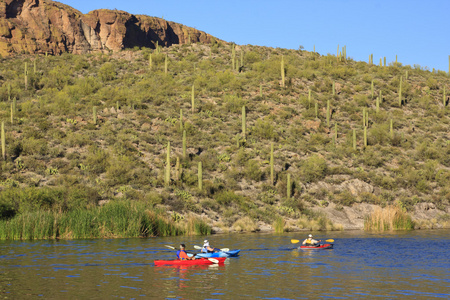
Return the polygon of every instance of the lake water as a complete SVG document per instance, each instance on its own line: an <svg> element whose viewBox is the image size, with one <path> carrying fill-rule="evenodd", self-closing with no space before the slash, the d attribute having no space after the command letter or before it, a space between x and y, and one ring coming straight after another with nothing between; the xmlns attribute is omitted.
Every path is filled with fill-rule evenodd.
<svg viewBox="0 0 450 300"><path fill-rule="evenodd" d="M0 241L0 299L165 299L355 299L450 299L450 230L420 231L385 233L370 233L359 231L337 232L312 232L316 238L335 239L334 250L295 250L291 239L302 239L309 233L212 235L208 237L213 246L242 250L238 258L228 258L225 264L220 266L154 267L154 259L170 259L175 257L175 251L167 249L165 245L177 246L184 242L188 249L193 249L193 245L202 245L204 237L191 237L59 241Z"/></svg>

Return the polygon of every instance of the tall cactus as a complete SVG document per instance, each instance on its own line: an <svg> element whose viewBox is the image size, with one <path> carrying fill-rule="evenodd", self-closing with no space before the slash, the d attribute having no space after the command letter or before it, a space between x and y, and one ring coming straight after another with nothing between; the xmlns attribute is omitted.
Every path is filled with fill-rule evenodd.
<svg viewBox="0 0 450 300"><path fill-rule="evenodd" d="M386 57L384 57L384 65L386 68Z"/></svg>
<svg viewBox="0 0 450 300"><path fill-rule="evenodd" d="M3 160L6 160L6 142L5 133L4 122L2 122L1 125L1 138L2 152L2 156Z"/></svg>
<svg viewBox="0 0 450 300"><path fill-rule="evenodd" d="M315 114L317 120L318 117L318 103L316 100L315 105Z"/></svg>
<svg viewBox="0 0 450 300"><path fill-rule="evenodd" d="M201 160L198 164L198 186L199 190L202 190L203 184L203 180L202 167L202 163Z"/></svg>
<svg viewBox="0 0 450 300"><path fill-rule="evenodd" d="M14 114L13 103L11 103L10 109L11 117L10 115L11 119L10 117L11 123L12 124L13 124L14 116Z"/></svg>
<svg viewBox="0 0 450 300"><path fill-rule="evenodd" d="M291 174L288 173L287 176L287 199L290 199L292 191L291 190L292 187L291 182Z"/></svg>
<svg viewBox="0 0 450 300"><path fill-rule="evenodd" d="M333 81L332 86L332 95L335 96L335 81Z"/></svg>
<svg viewBox="0 0 450 300"><path fill-rule="evenodd" d="M270 154L270 179L271 185L274 185L274 145L272 141L271 145Z"/></svg>
<svg viewBox="0 0 450 300"><path fill-rule="evenodd" d="M168 186L170 183L170 173L171 169L170 164L170 143L169 141L167 147L166 160L165 173L165 177L164 181L166 186Z"/></svg>
<svg viewBox="0 0 450 300"><path fill-rule="evenodd" d="M181 108L180 111L180 130L183 130L183 113Z"/></svg>
<svg viewBox="0 0 450 300"><path fill-rule="evenodd" d="M402 76L400 77L399 92L398 90L399 97L398 102L399 100L399 105L401 108L402 104Z"/></svg>
<svg viewBox="0 0 450 300"><path fill-rule="evenodd" d="M246 113L245 104L242 108L242 135L245 140L246 137Z"/></svg>
<svg viewBox="0 0 450 300"><path fill-rule="evenodd" d="M285 85L285 71L284 62L284 58L282 55L281 62L281 75L282 81L281 85L284 89Z"/></svg>
<svg viewBox="0 0 450 300"><path fill-rule="evenodd" d="M235 50L235 46L232 42L231 46L232 50L231 48L232 52L232 61L231 66L232 64L232 70L234 70L236 63L235 64L236 56Z"/></svg>
<svg viewBox="0 0 450 300"><path fill-rule="evenodd" d="M149 68L151 71L153 63L152 60L152 54L150 54L149 57Z"/></svg>
<svg viewBox="0 0 450 300"><path fill-rule="evenodd" d="M376 99L376 112L378 115L379 111L379 107L380 103L379 98L378 96Z"/></svg>
<svg viewBox="0 0 450 300"><path fill-rule="evenodd" d="M353 129L353 150L357 151L356 150L356 131L357 130Z"/></svg>

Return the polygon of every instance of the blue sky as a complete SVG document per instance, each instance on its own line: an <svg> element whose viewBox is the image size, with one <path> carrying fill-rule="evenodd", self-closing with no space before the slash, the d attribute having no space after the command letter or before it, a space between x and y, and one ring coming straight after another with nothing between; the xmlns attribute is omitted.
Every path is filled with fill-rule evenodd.
<svg viewBox="0 0 450 300"><path fill-rule="evenodd" d="M316 52L325 55L329 53L336 54L338 46L346 46L348 56L359 61L368 61L369 54L373 53L375 64L382 57L386 56L388 62L393 62L398 55L398 61L405 65L419 65L423 68L436 69L449 72L450 41L449 29L450 0L444 0L331 0L239 0L220 1L216 0L126 0L59 0L83 13L102 8L123 10L133 14L141 14L160 17L204 31L223 40L243 45L247 44L283 48L298 49L301 44L307 51L312 51L315 45Z"/></svg>

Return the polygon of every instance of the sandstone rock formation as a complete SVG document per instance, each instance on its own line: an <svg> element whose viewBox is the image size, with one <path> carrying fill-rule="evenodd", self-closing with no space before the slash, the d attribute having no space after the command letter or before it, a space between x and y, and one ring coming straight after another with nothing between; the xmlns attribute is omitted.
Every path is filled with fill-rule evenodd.
<svg viewBox="0 0 450 300"><path fill-rule="evenodd" d="M206 33L183 25L158 18L141 15L133 15L123 11L102 9L93 11L85 15L69 6L49 0L0 0L0 54L4 56L16 53L39 53L60 54L64 52L68 52L77 54L93 52L118 51L126 48L141 47L155 48L156 43L162 46L167 46L192 42L210 43L214 38Z"/></svg>

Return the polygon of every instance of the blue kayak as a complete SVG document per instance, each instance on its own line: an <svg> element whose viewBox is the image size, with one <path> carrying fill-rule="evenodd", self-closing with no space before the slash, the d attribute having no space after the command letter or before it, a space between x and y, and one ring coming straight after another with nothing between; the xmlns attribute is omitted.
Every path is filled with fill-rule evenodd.
<svg viewBox="0 0 450 300"><path fill-rule="evenodd" d="M208 258L227 257L235 257L239 255L240 250L229 250L231 251L223 252L221 251L213 253L198 253L197 252L196 257ZM191 257L190 253L189 254Z"/></svg>

